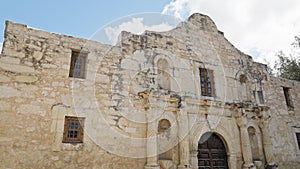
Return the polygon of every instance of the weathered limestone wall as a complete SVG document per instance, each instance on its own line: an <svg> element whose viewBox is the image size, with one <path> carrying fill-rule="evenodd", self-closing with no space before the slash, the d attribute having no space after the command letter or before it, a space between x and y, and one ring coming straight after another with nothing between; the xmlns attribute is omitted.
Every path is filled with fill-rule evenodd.
<svg viewBox="0 0 300 169"><path fill-rule="evenodd" d="M184 106L182 110L189 114L189 124L192 134L190 135L191 165L192 168L197 168L197 161L198 141L203 134L210 131L214 131L220 134L226 142L228 149L229 166L232 168L240 168L242 165L241 142L239 138L239 129L236 121L235 116L240 116L240 109L234 110L226 105L243 103L244 101L253 102L252 104L257 105L255 97L251 98L251 94L258 82L258 78L262 83L267 77L265 69L265 65L254 63L250 57L241 53L228 42L224 37L222 33L217 30L213 22L206 16L196 14L191 16L188 22L183 23L173 30L163 33L147 32L143 35L132 35L123 31L123 35L121 44L126 57L123 61L132 65L136 69L132 72L142 72L141 74L149 73L147 77L157 79L156 64L160 58L166 59L173 69L170 70L170 76L172 77L170 89L179 95ZM214 97L201 96L199 78L199 67L205 68L213 70L214 88ZM249 94L249 100L244 99L245 96L241 95L241 86L239 78L243 74L248 78L249 86L244 95ZM157 82L153 82L144 87L133 87L139 91L134 91L132 94L146 90L150 88L157 91ZM257 129L258 127L257 122L251 122ZM250 127L251 119L248 126L246 123L246 127ZM261 161L265 161L262 156ZM140 52L141 48L145 51ZM260 151L262 154L262 147Z"/></svg>
<svg viewBox="0 0 300 169"><path fill-rule="evenodd" d="M93 85L95 80L94 75L99 66L98 63L102 55L110 46L95 42L63 35L59 35L29 28L25 25L12 23L6 21L5 39L2 53L0 59L0 110L1 114L0 129L0 168L142 168L146 160L141 159L125 158L111 154L100 147L86 134L84 137L84 143L75 145L62 143L62 137L64 118L65 115L74 115L83 116L75 111L76 106L80 104L80 100L76 100L73 96L81 92L81 101L90 108L94 100L94 95L89 95L93 89ZM88 59L87 71L85 80L69 78L69 71L71 55L71 50L86 50L89 52ZM100 76L98 80L102 83L108 83L109 79L105 79ZM103 102L109 102L112 98L102 98ZM99 131L109 135L105 131Z"/></svg>
<svg viewBox="0 0 300 169"><path fill-rule="evenodd" d="M299 168L300 163L299 159L300 151L297 142L295 132L299 133L300 121L300 100L299 96L300 90L300 83L298 82L285 79L271 77L269 83L265 84L266 98L266 104L270 106L270 114L271 118L270 123L269 130L272 141L274 152L276 158L279 163L280 168L284 168L288 169L293 168ZM285 98L284 96L283 87L289 87L291 96L293 102L294 110L289 110L286 104Z"/></svg>
<svg viewBox="0 0 300 169"><path fill-rule="evenodd" d="M226 40L223 33L217 30L216 26L208 16L195 14L169 32L153 32L147 31L142 35L135 35L124 31L119 46L111 46L88 40L50 33L29 28L25 25L7 22L3 52L0 57L0 137L0 167L5 168L149 168L198 168L197 152L199 140L206 132L214 132L223 140L226 147L229 168L257 168L278 163L280 168L299 168L299 152L294 132L300 132L299 116L300 110L299 83L283 79L271 77L267 74L266 65L254 62L251 57L242 53ZM64 119L66 115L85 117L84 128L84 143L75 145L62 143ZM68 77L72 50L88 52L85 78L81 79ZM213 71L213 96L201 96L199 68L205 68ZM291 93L294 109L289 112L286 106L282 86L291 88ZM165 130L163 121L170 121L170 128ZM258 92L263 92L263 98L259 99Z"/></svg>

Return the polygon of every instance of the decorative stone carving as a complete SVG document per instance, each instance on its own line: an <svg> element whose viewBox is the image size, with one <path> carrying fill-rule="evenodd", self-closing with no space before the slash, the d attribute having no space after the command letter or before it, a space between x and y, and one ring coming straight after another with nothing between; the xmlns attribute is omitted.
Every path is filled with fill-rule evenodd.
<svg viewBox="0 0 300 169"><path fill-rule="evenodd" d="M188 168L198 169L197 146L201 134L212 130L220 133L226 143L229 169L240 169L244 162L244 168L254 168L253 163L258 167L266 161L267 165L262 167L275 169L278 163L280 168L300 168L296 140L289 129L300 121L299 112L300 108L299 104L294 104L294 110L289 110L284 100L283 86L288 87L294 103L300 103L300 83L270 76L266 72L266 65L254 62L251 57L243 53L230 44L209 17L201 14L194 14L175 28L167 32L159 32L147 31L141 36L122 31L120 38L120 45L114 46L84 39L37 30L21 24L6 22L3 48L0 55L0 111L1 115L0 130L0 163L2 168L110 168L124 169L141 168L149 169L173 168ZM86 117L85 126L84 143L75 145L62 143L64 120L65 115ZM158 153L162 145L156 140L158 120L168 113L175 116L176 122L170 133L161 136L168 138L175 138L166 154L168 161L158 162ZM85 79L69 78L69 73L72 50L83 50L88 52ZM262 146L259 157L253 159L247 131L247 119L255 124L261 120L262 141L256 143ZM213 70L214 97L201 95L200 67ZM251 95L252 101L248 97L258 90L263 92L265 102L261 106ZM161 64L160 72L155 72L160 54L166 59L170 65ZM264 114L270 109L273 122L268 124ZM242 88L238 80L241 74L247 75L247 80L241 77ZM238 97L244 88L243 97ZM245 85L248 79L249 89ZM273 138L276 148L272 146ZM181 142L176 142L179 137Z"/></svg>
<svg viewBox="0 0 300 169"><path fill-rule="evenodd" d="M149 98L151 91L152 90L145 90L147 91L139 92L138 95L140 97L141 101L141 103L146 111L149 110L150 106Z"/></svg>
<svg viewBox="0 0 300 169"><path fill-rule="evenodd" d="M267 118L261 118L259 125L260 129L261 128L263 140L263 145L266 161L267 165L266 163L265 168L270 169L277 169L278 167L278 166L275 161L274 153L273 152L272 145L269 134L268 133L269 117L265 117Z"/></svg>
<svg viewBox="0 0 300 169"><path fill-rule="evenodd" d="M159 160L159 164L161 169L175 169L175 166L172 160Z"/></svg>
<svg viewBox="0 0 300 169"><path fill-rule="evenodd" d="M243 161L244 159L243 169L256 169L256 167L253 163L251 148L251 146L248 132L247 128L247 124L248 122L246 118L245 117L241 117L237 119L237 123L240 128L241 141L242 147Z"/></svg>
<svg viewBox="0 0 300 169"><path fill-rule="evenodd" d="M190 164L189 159L190 159L189 154L189 146L188 125L188 117L186 112L181 111L179 114L179 121L178 119L179 127L179 133L178 133L180 141L179 144L180 162L178 169L190 168Z"/></svg>
<svg viewBox="0 0 300 169"><path fill-rule="evenodd" d="M146 142L147 150L147 162L145 168L146 169L154 169L159 168L157 154L157 125L156 121L151 121L153 122L148 122L147 127L147 144Z"/></svg>

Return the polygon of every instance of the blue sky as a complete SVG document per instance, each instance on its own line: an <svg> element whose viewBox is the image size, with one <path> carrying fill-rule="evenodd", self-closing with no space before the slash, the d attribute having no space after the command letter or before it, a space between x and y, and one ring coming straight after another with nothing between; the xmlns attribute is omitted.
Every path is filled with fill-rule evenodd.
<svg viewBox="0 0 300 169"><path fill-rule="evenodd" d="M76 37L89 38L97 31L101 28L110 23L119 23L119 25L110 25L109 29L106 29L106 34L112 36L110 40L115 41L118 33L123 29L135 33L139 33L144 29L153 29L166 30L170 27L169 23L158 24L154 25L146 25L152 21L142 17L136 18L119 20L120 18L137 13L155 12L163 14L167 14L183 20L193 13L197 12L210 16L216 24L219 30L223 31L227 39L235 46L242 51L252 56L257 62L263 62L266 60L272 63L276 60L275 53L282 49L286 53L291 50L289 49L295 35L300 35L300 0L263 0L193 0L114 0L106 1L88 0L84 1L74 0L53 0L49 1L27 0L7 0L1 2L0 9L0 46L3 40L3 35L5 20L9 20L20 23L26 24L31 27L57 33L71 35Z"/></svg>
<svg viewBox="0 0 300 169"><path fill-rule="evenodd" d="M5 1L2 1L0 7L0 42L3 42L3 33L5 25L5 20L10 20L15 22L27 24L32 27L52 32L87 38L100 28L114 20L115 20L121 17L135 13L150 12L161 12L165 5L169 3L169 0L112 0L108 1L90 0L83 1L75 0L53 0L49 1L31 0L9 0Z"/></svg>

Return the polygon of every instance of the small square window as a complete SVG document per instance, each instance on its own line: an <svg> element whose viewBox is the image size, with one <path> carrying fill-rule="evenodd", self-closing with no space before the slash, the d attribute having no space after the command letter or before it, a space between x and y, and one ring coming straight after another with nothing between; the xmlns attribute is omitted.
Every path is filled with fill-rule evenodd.
<svg viewBox="0 0 300 169"><path fill-rule="evenodd" d="M65 119L64 130L63 139L63 143L82 143L83 141L83 137L84 131L83 133L84 118L80 117L76 117L66 116Z"/></svg>
<svg viewBox="0 0 300 169"><path fill-rule="evenodd" d="M85 69L86 63L87 53L82 52L72 51L71 61L69 73L69 77L80 78L85 78Z"/></svg>
<svg viewBox="0 0 300 169"><path fill-rule="evenodd" d="M204 96L213 96L213 72L210 70L208 70L204 68L200 68L199 71L200 69L200 74L201 90L201 94Z"/></svg>

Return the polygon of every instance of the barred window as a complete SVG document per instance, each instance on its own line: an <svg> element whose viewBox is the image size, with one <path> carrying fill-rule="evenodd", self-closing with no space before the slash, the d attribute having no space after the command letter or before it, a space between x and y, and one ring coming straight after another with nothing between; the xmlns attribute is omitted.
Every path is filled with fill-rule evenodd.
<svg viewBox="0 0 300 169"><path fill-rule="evenodd" d="M204 68L200 68L200 74L201 90L201 94L204 96L213 96L213 72L212 70L208 70Z"/></svg>
<svg viewBox="0 0 300 169"><path fill-rule="evenodd" d="M85 78L85 67L86 63L87 53L80 52L74 51L72 51L71 62L69 73L69 77L80 78Z"/></svg>
<svg viewBox="0 0 300 169"><path fill-rule="evenodd" d="M84 118L80 117L76 117L66 116L65 119L64 129L63 138L63 143L82 143L83 141L83 137L84 133L83 128L84 122Z"/></svg>

